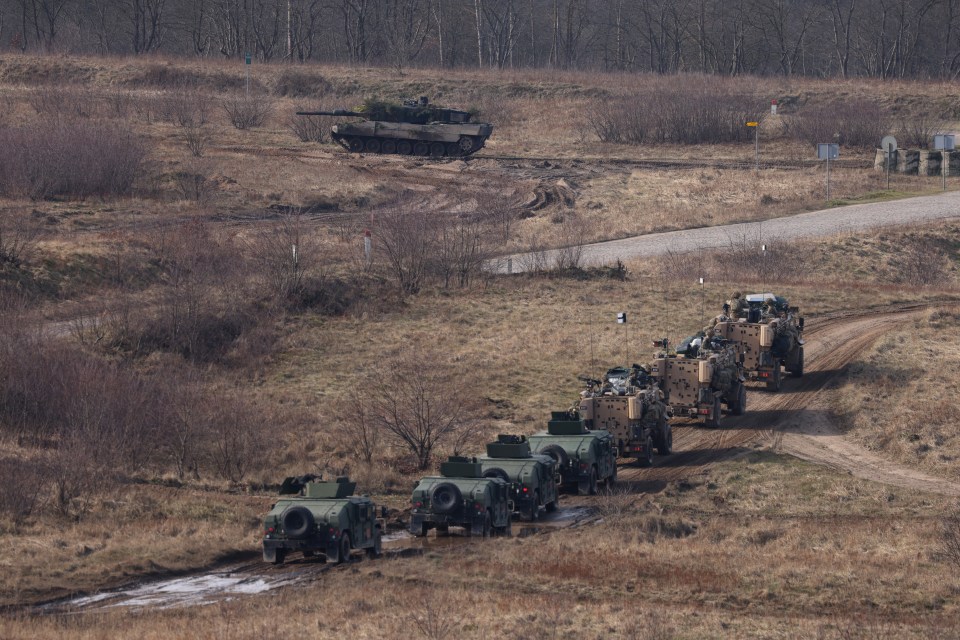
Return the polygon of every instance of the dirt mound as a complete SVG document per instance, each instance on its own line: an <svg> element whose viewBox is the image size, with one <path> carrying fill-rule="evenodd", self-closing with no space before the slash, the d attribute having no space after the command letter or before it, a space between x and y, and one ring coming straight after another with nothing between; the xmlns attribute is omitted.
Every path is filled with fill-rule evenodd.
<svg viewBox="0 0 960 640"><path fill-rule="evenodd" d="M539 211L555 205L571 208L575 205L578 195L574 187L563 178L551 183L542 182L535 186L532 193L521 206L525 211Z"/></svg>

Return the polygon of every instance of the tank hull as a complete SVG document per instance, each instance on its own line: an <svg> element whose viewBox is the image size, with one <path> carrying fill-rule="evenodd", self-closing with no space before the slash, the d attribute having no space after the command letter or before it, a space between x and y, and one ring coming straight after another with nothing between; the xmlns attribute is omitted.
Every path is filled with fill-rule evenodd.
<svg viewBox="0 0 960 640"><path fill-rule="evenodd" d="M482 148L492 132L493 125L485 123L444 124L440 123L424 125L375 121L366 121L357 123L345 123L332 126L331 138L350 151L383 154L462 157L470 155Z"/></svg>

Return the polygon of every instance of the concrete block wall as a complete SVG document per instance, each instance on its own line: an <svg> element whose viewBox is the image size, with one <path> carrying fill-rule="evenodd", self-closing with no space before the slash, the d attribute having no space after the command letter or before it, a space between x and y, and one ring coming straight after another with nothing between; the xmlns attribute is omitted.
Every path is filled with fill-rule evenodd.
<svg viewBox="0 0 960 640"><path fill-rule="evenodd" d="M909 150L899 149L890 157L890 171L909 175L936 176L941 175L942 165L942 152L935 150ZM960 149L948 152L949 168L948 176L960 176ZM883 149L876 149L874 168L879 171L885 171L885 154Z"/></svg>

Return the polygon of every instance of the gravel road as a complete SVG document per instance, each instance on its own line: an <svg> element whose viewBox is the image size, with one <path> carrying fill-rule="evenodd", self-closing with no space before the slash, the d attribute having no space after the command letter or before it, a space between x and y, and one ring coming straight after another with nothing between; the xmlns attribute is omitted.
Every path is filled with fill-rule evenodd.
<svg viewBox="0 0 960 640"><path fill-rule="evenodd" d="M873 228L926 222L960 217L960 191L886 202L845 206L757 222L707 227L646 235L586 245L583 249L581 264L585 266L608 265L620 260L661 255L670 252L679 253L720 248L745 238L759 243L761 238L784 240L788 239L825 237ZM509 260L512 273L522 272L537 262L544 265L544 260L535 260L531 254L516 254L499 258L492 264L495 271L507 273ZM548 251L545 257L547 265L553 264L557 251Z"/></svg>

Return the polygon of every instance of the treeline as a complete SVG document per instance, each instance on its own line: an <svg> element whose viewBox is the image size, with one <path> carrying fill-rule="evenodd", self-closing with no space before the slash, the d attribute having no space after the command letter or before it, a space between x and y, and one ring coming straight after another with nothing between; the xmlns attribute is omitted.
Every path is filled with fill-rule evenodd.
<svg viewBox="0 0 960 640"><path fill-rule="evenodd" d="M891 78L928 77L951 79L960 74L960 0L14 0L0 4L0 43L9 50L25 52L68 52L110 54L184 53L202 57L242 58L247 52L260 61L290 60L404 66L595 69L664 73L686 71L728 75L755 74Z"/></svg>

